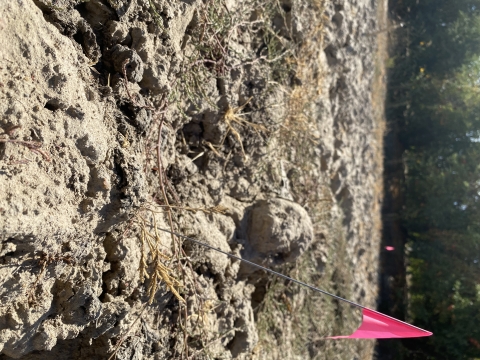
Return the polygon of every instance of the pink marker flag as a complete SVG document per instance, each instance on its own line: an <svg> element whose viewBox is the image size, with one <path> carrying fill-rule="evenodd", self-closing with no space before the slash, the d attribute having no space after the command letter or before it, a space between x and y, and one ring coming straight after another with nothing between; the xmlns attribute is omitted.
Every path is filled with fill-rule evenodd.
<svg viewBox="0 0 480 360"><path fill-rule="evenodd" d="M362 323L358 329L352 334L348 336L342 336L326 337L329 339L354 338L372 339L389 338L406 338L430 336L432 333L378 312L367 308L361 305L328 292L270 269L258 264L222 250L203 242L166 229L158 228L157 229L177 236L199 245L218 252L236 260L246 263L254 267L258 268L282 278L308 288L314 291L318 292L362 309Z"/></svg>
<svg viewBox="0 0 480 360"><path fill-rule="evenodd" d="M346 338L369 339L401 338L407 338L431 336L432 332L427 331L404 322L378 312L367 308L363 308L362 311L363 318L362 323L358 329L352 334L348 336L342 336L326 337L329 339L342 339Z"/></svg>
<svg viewBox="0 0 480 360"><path fill-rule="evenodd" d="M388 251L394 251L395 249L395 247L391 246L385 246L385 249Z"/></svg>

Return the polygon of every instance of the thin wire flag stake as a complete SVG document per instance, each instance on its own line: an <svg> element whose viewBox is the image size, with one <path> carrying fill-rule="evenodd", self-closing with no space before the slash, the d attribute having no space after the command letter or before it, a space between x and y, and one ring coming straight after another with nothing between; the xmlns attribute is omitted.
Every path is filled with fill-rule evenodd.
<svg viewBox="0 0 480 360"><path fill-rule="evenodd" d="M248 264L252 266L263 270L284 279L288 280L315 291L362 309L362 322L359 328L353 334L345 336L339 336L327 337L327 339L361 338L366 339L397 338L407 338L431 336L432 332L427 331L371 309L318 288L265 267L222 250L205 243L178 233L166 229L158 228L157 229L177 236L199 245L223 254L229 257Z"/></svg>

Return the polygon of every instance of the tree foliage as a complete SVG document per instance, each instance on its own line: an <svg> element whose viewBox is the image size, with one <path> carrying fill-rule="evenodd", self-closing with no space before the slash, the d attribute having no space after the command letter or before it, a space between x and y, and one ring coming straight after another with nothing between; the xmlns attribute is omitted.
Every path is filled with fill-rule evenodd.
<svg viewBox="0 0 480 360"><path fill-rule="evenodd" d="M402 0L393 5L393 9L406 25L399 30L395 66L391 72L387 105L387 118L398 130L398 136L403 147L405 200L402 220L408 236L409 312L416 325L434 331L434 336L421 342L410 340L403 342L409 359L480 359L480 253L480 0Z"/></svg>

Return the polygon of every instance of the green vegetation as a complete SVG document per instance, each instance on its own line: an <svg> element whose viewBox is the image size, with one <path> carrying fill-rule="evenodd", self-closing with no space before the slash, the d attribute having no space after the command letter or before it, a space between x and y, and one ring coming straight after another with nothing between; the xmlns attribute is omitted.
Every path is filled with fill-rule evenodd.
<svg viewBox="0 0 480 360"><path fill-rule="evenodd" d="M408 314L416 325L434 332L434 336L424 340L408 340L403 342L403 351L398 353L397 358L414 359L480 359L480 242L480 0L404 0L393 3L391 7L405 25L397 30L396 55L392 61L387 104L387 116L392 127L396 128L403 151L403 161L405 170L404 189L405 196L402 224L407 234L409 289Z"/></svg>

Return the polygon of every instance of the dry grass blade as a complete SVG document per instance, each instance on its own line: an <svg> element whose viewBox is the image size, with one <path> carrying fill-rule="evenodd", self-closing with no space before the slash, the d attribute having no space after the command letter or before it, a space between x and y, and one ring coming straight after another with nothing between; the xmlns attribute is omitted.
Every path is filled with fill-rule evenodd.
<svg viewBox="0 0 480 360"><path fill-rule="evenodd" d="M225 214L228 209L228 208L222 205L219 205L206 209L213 213Z"/></svg>
<svg viewBox="0 0 480 360"><path fill-rule="evenodd" d="M172 259L161 252L159 249L161 242L156 223L155 215L152 211L154 234L152 234L147 230L146 221L142 218L140 222L141 232L140 236L141 246L141 256L139 268L141 282L149 278L149 283L147 290L149 297L149 305L153 302L156 293L160 282L163 281L169 290L180 302L185 303L185 301L179 293L177 289L183 285L171 275L172 271L168 266L164 264L164 261L169 261ZM151 257L152 258L153 268L149 273L147 261L146 245L148 246Z"/></svg>
<svg viewBox="0 0 480 360"><path fill-rule="evenodd" d="M50 156L45 151L41 149L42 144L40 142L32 141L26 141L7 138L0 138L0 143L13 143L25 146L26 147L31 151L39 154L42 155L45 160L50 162L51 160Z"/></svg>
<svg viewBox="0 0 480 360"><path fill-rule="evenodd" d="M203 143L209 147L215 154L216 155L220 157L221 156L220 154L215 148L209 141L204 141Z"/></svg>
<svg viewBox="0 0 480 360"><path fill-rule="evenodd" d="M216 213L219 214L224 214L228 211L228 207L226 207L222 205L218 205L211 207L204 207L198 208L194 207L169 205L168 208L173 209L183 210L190 211L194 213L198 211L205 212L203 213L210 214ZM156 205L166 209L168 207L165 205ZM155 211L151 210L153 213L157 213Z"/></svg>
<svg viewBox="0 0 480 360"><path fill-rule="evenodd" d="M245 153L241 137L239 133L233 125L235 123L241 126L247 126L253 128L256 133L260 136L260 132L267 132L267 129L263 125L257 124L247 121L243 116L247 114L241 113L241 110L250 102L252 98L249 98L242 106L233 108L229 104L223 116L223 119L227 125L227 131L222 142L223 143L230 132L236 137L241 147L242 152L245 157Z"/></svg>
<svg viewBox="0 0 480 360"><path fill-rule="evenodd" d="M154 277L163 280L168 288L177 299L181 302L185 303L185 301L178 292L176 288L181 287L181 283L170 275L170 271L165 265L160 262L157 262L156 271L155 269ZM155 288L150 295L149 302L152 304L155 293Z"/></svg>

